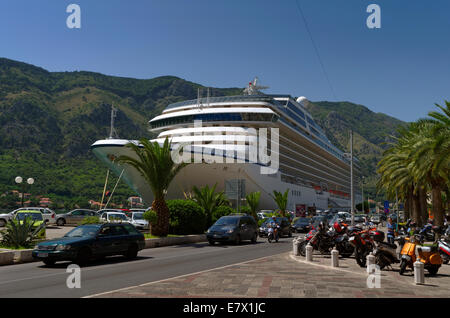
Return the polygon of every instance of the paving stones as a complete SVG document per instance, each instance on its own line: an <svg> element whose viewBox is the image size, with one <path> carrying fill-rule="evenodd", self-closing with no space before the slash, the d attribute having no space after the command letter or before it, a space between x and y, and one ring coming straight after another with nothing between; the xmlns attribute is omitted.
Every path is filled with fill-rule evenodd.
<svg viewBox="0 0 450 318"><path fill-rule="evenodd" d="M420 286L414 285L414 276L400 276L397 269L381 272L381 288L368 288L366 283L368 275L365 269L358 266L353 258L345 259L340 259L341 268L334 269L330 266L328 257L315 256L314 263L306 263L302 257L285 253L234 266L167 280L160 282L145 284L141 286L102 295L98 297L159 297L168 298L183 297L188 298L199 297L266 298L305 298L321 297L330 298L363 298L426 297L450 297L450 265L442 265L437 277L426 277L426 285Z"/></svg>

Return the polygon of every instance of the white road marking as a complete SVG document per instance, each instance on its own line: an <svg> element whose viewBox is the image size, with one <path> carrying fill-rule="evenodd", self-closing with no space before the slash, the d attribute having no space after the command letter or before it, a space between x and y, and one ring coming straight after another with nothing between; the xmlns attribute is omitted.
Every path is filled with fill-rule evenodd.
<svg viewBox="0 0 450 318"><path fill-rule="evenodd" d="M264 259L278 255L278 254L273 254L272 255L259 258L246 261L215 268L210 269L192 273L182 275L164 279L156 281L144 283L144 284L137 285L119 289L105 292L91 295L82 297L83 298L91 298L112 293L118 292L134 288L146 286L162 282L172 280L189 276L196 275L216 270L224 269L229 267L246 264L247 263ZM280 255L286 252L282 252L281 251Z"/></svg>

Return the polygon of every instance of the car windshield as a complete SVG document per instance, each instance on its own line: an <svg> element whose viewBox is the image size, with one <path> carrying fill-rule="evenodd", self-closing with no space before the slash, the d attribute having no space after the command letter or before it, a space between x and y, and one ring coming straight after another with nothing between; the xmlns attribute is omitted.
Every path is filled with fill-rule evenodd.
<svg viewBox="0 0 450 318"><path fill-rule="evenodd" d="M110 214L108 215L109 219L117 219L126 220L127 218L125 214L121 214L117 213L118 214Z"/></svg>
<svg viewBox="0 0 450 318"><path fill-rule="evenodd" d="M90 237L95 236L100 226L98 225L87 225L83 226L80 226L72 230L65 235L63 236L66 237Z"/></svg>
<svg viewBox="0 0 450 318"><path fill-rule="evenodd" d="M239 220L239 218L231 217L222 217L214 224L217 225L237 225Z"/></svg>
<svg viewBox="0 0 450 318"><path fill-rule="evenodd" d="M297 220L296 220L295 224L307 224L309 223L309 219L307 218L301 218Z"/></svg>
<svg viewBox="0 0 450 318"><path fill-rule="evenodd" d="M271 218L267 219L263 224L263 228L264 226L267 227L267 225L273 222L274 222L274 220ZM275 219L275 223L279 225L280 223L281 225L281 218L277 218L279 217L275 218Z"/></svg>
<svg viewBox="0 0 450 318"><path fill-rule="evenodd" d="M21 212L19 213L18 213L16 218L19 220L24 220L26 218L30 218L35 221L42 221L43 219L42 214L40 213L27 213Z"/></svg>
<svg viewBox="0 0 450 318"><path fill-rule="evenodd" d="M133 219L136 220L142 220L143 218L143 213L133 213Z"/></svg>

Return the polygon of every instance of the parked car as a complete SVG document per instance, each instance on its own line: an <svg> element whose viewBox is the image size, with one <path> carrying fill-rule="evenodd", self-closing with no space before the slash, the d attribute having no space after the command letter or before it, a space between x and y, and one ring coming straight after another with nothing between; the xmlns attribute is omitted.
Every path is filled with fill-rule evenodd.
<svg viewBox="0 0 450 318"><path fill-rule="evenodd" d="M366 215L364 214L355 214L354 219L355 223L364 223Z"/></svg>
<svg viewBox="0 0 450 318"><path fill-rule="evenodd" d="M273 211L271 210L260 210L257 214L258 218L261 219L267 218L270 217L271 213L273 213Z"/></svg>
<svg viewBox="0 0 450 318"><path fill-rule="evenodd" d="M76 227L61 238L51 240L39 243L32 252L33 258L43 261L47 265L52 265L57 261L72 261L81 265L86 263L93 258L100 258L113 255L123 255L130 259L136 258L138 251L142 250L145 246L145 240L144 235L137 230L134 226L128 223L116 224L107 223L105 224L89 224Z"/></svg>
<svg viewBox="0 0 450 318"><path fill-rule="evenodd" d="M45 221L41 212L36 210L21 210L16 212L14 217L21 225L26 218L30 218L33 223L34 221L32 228L34 230L48 222L46 220ZM41 238L45 238L45 226L39 231L40 232L36 235Z"/></svg>
<svg viewBox="0 0 450 318"><path fill-rule="evenodd" d="M381 223L381 219L379 215L373 215L370 219L371 222L375 224L379 224Z"/></svg>
<svg viewBox="0 0 450 318"><path fill-rule="evenodd" d="M299 233L305 233L309 232L310 228L310 218L302 217L295 220L291 226L292 230L292 232Z"/></svg>
<svg viewBox="0 0 450 318"><path fill-rule="evenodd" d="M56 217L56 224L59 226L63 226L67 224L80 224L81 221L85 218L89 216L98 216L97 212L92 210L84 209L76 209L64 214L58 214Z"/></svg>
<svg viewBox="0 0 450 318"><path fill-rule="evenodd" d="M144 212L132 212L131 215L131 224L132 224L138 229L142 230L149 229L149 222L143 218L143 216Z"/></svg>
<svg viewBox="0 0 450 318"><path fill-rule="evenodd" d="M292 229L289 221L288 218L284 217L277 217L276 216L275 221L280 227L280 228L278 233L279 237L286 236L291 237L292 235ZM262 223L258 230L258 233L260 237L266 237L268 234L268 227L267 225L273 220L272 218L268 218L264 223Z"/></svg>
<svg viewBox="0 0 450 318"><path fill-rule="evenodd" d="M217 242L233 242L236 244L240 244L241 241L246 240L251 240L252 243L256 243L258 234L257 233L257 224L253 217L246 215L229 215L227 216L223 216L216 221L206 232L207 239L210 244L213 245Z"/></svg>
<svg viewBox="0 0 450 318"><path fill-rule="evenodd" d="M13 219L14 219L15 215L18 211L28 211L32 210L41 212L43 216L44 220L47 220L46 224L55 224L56 222L56 218L55 220L56 213L50 209L49 208L35 207L23 207L25 208L20 208L13 211L9 213L1 214L0 215L0 227L5 226L7 222L8 222Z"/></svg>
<svg viewBox="0 0 450 318"><path fill-rule="evenodd" d="M121 212L105 212L101 214L100 219L102 222L115 223L119 223L126 222L130 223L130 219L125 213Z"/></svg>

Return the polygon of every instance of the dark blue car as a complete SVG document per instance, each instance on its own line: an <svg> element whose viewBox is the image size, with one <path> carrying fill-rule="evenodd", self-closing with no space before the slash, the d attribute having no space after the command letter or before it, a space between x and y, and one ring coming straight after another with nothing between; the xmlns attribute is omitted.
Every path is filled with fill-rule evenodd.
<svg viewBox="0 0 450 318"><path fill-rule="evenodd" d="M70 231L63 237L39 243L35 248L32 253L33 258L43 261L47 265L52 265L57 261L72 261L81 265L86 263L90 260L96 258L102 258L106 256L119 255L123 255L130 259L136 258L138 251L143 249L145 245L145 240L144 235L137 230L134 226L128 223L108 223L104 224L92 224L79 226Z"/></svg>

